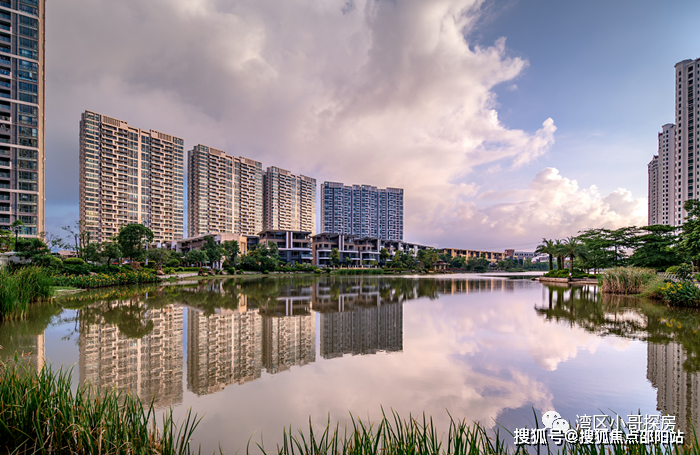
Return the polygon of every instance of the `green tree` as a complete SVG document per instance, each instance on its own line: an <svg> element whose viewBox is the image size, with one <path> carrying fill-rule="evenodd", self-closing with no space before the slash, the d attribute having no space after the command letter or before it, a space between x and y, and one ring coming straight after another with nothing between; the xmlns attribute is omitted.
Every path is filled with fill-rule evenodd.
<svg viewBox="0 0 700 455"><path fill-rule="evenodd" d="M390 254L388 250L385 248L381 248L379 255L380 262L382 265L382 266L386 264L387 260L390 258Z"/></svg>
<svg viewBox="0 0 700 455"><path fill-rule="evenodd" d="M564 253L565 251L565 256L569 258L570 262L570 269L573 273L574 262L576 258L585 258L587 255L587 251L584 244L575 237L574 236L570 236L562 242L563 248Z"/></svg>
<svg viewBox="0 0 700 455"><path fill-rule="evenodd" d="M73 242L73 244L70 243L70 240L62 245L71 250L79 257L85 259L84 256L83 249L91 242L90 233L84 226L84 222L77 220L73 226L68 225L61 228L67 232L70 238Z"/></svg>
<svg viewBox="0 0 700 455"><path fill-rule="evenodd" d="M542 240L542 244L536 248L535 253L540 254L547 254L548 256L549 271L553 270L553 258L556 254L555 243L554 241L544 238Z"/></svg>
<svg viewBox="0 0 700 455"><path fill-rule="evenodd" d="M161 269L164 263L169 260L171 256L170 251L164 248L152 248L147 250L147 258L155 263L157 268Z"/></svg>
<svg viewBox="0 0 700 455"><path fill-rule="evenodd" d="M658 270L666 270L668 267L680 264L684 261L679 255L675 247L678 242L678 237L676 232L679 228L674 226L660 225L652 225L640 228L643 234L639 236L638 245L630 259L631 265L639 267L654 268Z"/></svg>
<svg viewBox="0 0 700 455"><path fill-rule="evenodd" d="M329 258L329 259L331 263L334 268L338 266L340 263L340 254L338 248L332 248Z"/></svg>
<svg viewBox="0 0 700 455"><path fill-rule="evenodd" d="M0 229L0 252L9 251L13 244L12 231L8 229Z"/></svg>
<svg viewBox="0 0 700 455"><path fill-rule="evenodd" d="M683 207L688 213L684 223L681 227L681 233L679 245L679 250L686 260L691 262L694 271L697 270L698 264L700 260L700 200L692 199L686 201Z"/></svg>
<svg viewBox="0 0 700 455"><path fill-rule="evenodd" d="M224 251L224 256L225 254L227 260L231 266L233 266L240 252L239 245L238 241L232 240L228 241L224 241L221 245Z"/></svg>
<svg viewBox="0 0 700 455"><path fill-rule="evenodd" d="M185 262L190 263L188 264L197 263L201 267L203 263L208 261L209 259L206 253L202 250L192 249L185 254L184 257Z"/></svg>
<svg viewBox="0 0 700 455"><path fill-rule="evenodd" d="M212 267L220 262L224 254L224 250L221 246L217 244L213 236L209 236L205 238L205 243L202 249L207 255L207 256L211 262Z"/></svg>
<svg viewBox="0 0 700 455"><path fill-rule="evenodd" d="M141 224L134 223L122 227L118 233L117 238L122 254L130 259L130 261L137 260L142 260L148 246L154 240L154 234L149 228Z"/></svg>
<svg viewBox="0 0 700 455"><path fill-rule="evenodd" d="M113 262L119 262L123 256L119 244L115 241L104 243L101 254L101 260L109 265Z"/></svg>
<svg viewBox="0 0 700 455"><path fill-rule="evenodd" d="M435 264L439 259L439 253L437 249L431 248L420 250L418 252L417 258L420 262L423 267L430 270L434 268Z"/></svg>
<svg viewBox="0 0 700 455"><path fill-rule="evenodd" d="M18 254L22 257L33 261L35 257L46 255L51 253L48 247L41 239L37 238L23 239L25 238L18 238L16 242L19 248L19 252Z"/></svg>
<svg viewBox="0 0 700 455"><path fill-rule="evenodd" d="M97 242L93 242L86 244L82 251L84 261L91 262L91 263L100 262L102 257L101 251L103 246Z"/></svg>

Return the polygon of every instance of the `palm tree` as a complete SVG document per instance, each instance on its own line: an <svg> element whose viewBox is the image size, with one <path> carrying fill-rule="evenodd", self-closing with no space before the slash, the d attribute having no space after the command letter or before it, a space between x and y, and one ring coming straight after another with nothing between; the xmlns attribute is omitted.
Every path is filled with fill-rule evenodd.
<svg viewBox="0 0 700 455"><path fill-rule="evenodd" d="M570 269L573 273L573 267L574 259L578 257L578 258L585 259L586 255L586 249L584 244L576 237L570 236L562 242L562 249L565 254L570 260Z"/></svg>
<svg viewBox="0 0 700 455"><path fill-rule="evenodd" d="M535 253L542 254L548 254L548 259L549 271L553 271L553 255L555 252L554 245L554 241L544 238L542 240L542 244L537 246Z"/></svg>
<svg viewBox="0 0 700 455"><path fill-rule="evenodd" d="M564 258L566 257L567 253L565 245L560 239L556 239L554 243L553 250L554 248L554 254L557 260L557 270L561 270L564 269Z"/></svg>

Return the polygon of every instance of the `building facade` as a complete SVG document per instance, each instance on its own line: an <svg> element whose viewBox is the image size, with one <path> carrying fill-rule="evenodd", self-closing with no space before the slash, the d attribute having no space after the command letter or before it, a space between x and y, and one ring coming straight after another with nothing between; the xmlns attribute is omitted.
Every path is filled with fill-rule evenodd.
<svg viewBox="0 0 700 455"><path fill-rule="evenodd" d="M648 225L652 225L661 224L660 209L661 208L660 201L660 197L661 193L660 188L660 178L661 176L659 167L659 156L654 156L648 164Z"/></svg>
<svg viewBox="0 0 700 455"><path fill-rule="evenodd" d="M316 180L310 177L294 174L289 171L275 167L268 167L263 179L264 195L264 206L263 225L265 230L285 230L308 231L315 235L316 231Z"/></svg>
<svg viewBox="0 0 700 455"><path fill-rule="evenodd" d="M700 129L694 118L695 111L700 109L700 78L699 80L700 59L681 61L675 65L674 78L675 97L674 102L675 124L664 125L659 136L658 164L654 166L653 161L649 164L649 224L661 224L675 226L683 224L687 213L683 208L685 201L698 198L697 174L700 169L700 164L695 162L697 147L694 135ZM655 174L654 167L659 168ZM656 210L651 210L654 204Z"/></svg>
<svg viewBox="0 0 700 455"><path fill-rule="evenodd" d="M248 158L240 157L234 159L234 200L233 204L234 222L234 228L233 232L245 235L255 235L263 229L263 176L262 163Z"/></svg>
<svg viewBox="0 0 700 455"><path fill-rule="evenodd" d="M267 229L259 233L259 242L269 244L273 243L277 246L280 259L286 263L311 264L313 256L312 253L311 240L310 236L312 232L304 231L274 230Z"/></svg>
<svg viewBox="0 0 700 455"><path fill-rule="evenodd" d="M166 242L183 238L183 139L153 130L144 130L130 126L127 122L86 110L80 117L80 220L93 239L99 242L105 241L118 234L120 228L128 224L141 223L153 230L155 242Z"/></svg>
<svg viewBox="0 0 700 455"><path fill-rule="evenodd" d="M380 189L376 187L367 185L346 185L336 182L323 182L321 198L321 224L322 232L353 235L360 237L371 237L392 240L403 240L403 189L394 188Z"/></svg>
<svg viewBox="0 0 700 455"><path fill-rule="evenodd" d="M45 0L0 0L0 95L3 99L0 103L0 229L9 229L11 223L19 219L24 225L19 233L24 236L36 236L44 230L45 172L44 138L45 24Z"/></svg>
<svg viewBox="0 0 700 455"><path fill-rule="evenodd" d="M219 150L199 144L188 152L188 237L193 237L208 233L233 233L233 188L234 158Z"/></svg>

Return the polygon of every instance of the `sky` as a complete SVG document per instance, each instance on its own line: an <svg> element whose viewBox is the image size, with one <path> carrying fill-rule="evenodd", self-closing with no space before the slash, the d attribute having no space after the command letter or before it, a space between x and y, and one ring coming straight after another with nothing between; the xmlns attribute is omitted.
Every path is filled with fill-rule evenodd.
<svg viewBox="0 0 700 455"><path fill-rule="evenodd" d="M673 121L673 66L680 60L700 58L700 29L693 19L700 17L700 1L675 1L672 6L644 0L566 2L551 0L206 0L65 0L46 2L46 230L53 233L78 219L79 114L91 110L126 121L131 125L183 137L186 150L202 144L315 178L319 184L326 181L404 188L404 240L439 247L532 251L542 238L562 238L590 228L647 224L647 164L657 150L657 135L662 125Z"/></svg>

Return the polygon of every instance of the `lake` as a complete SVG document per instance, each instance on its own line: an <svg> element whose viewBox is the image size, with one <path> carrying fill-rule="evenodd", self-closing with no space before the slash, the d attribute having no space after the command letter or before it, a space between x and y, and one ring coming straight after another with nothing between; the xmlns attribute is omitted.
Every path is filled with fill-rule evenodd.
<svg viewBox="0 0 700 455"><path fill-rule="evenodd" d="M310 416L319 429L329 420L347 423L350 415L376 420L383 412L397 411L402 416L429 414L441 430L446 428L449 416L507 428L534 427L533 408L538 414L553 409L572 422L578 414L673 414L684 431L700 417L700 312L674 309L647 300L601 294L595 285L549 286L528 280L471 274L422 277L339 277L291 276L208 280L185 285L114 288L85 292L58 299L58 305L34 308L29 319L0 324L1 356L7 358L18 352L37 365L72 366L74 386L84 382L127 390L165 410L171 406L180 420L189 407L203 418L192 441L202 446L202 453L213 453L220 444L228 454L243 449L251 438L271 449L280 441L283 427L307 428Z"/></svg>

